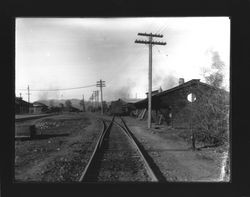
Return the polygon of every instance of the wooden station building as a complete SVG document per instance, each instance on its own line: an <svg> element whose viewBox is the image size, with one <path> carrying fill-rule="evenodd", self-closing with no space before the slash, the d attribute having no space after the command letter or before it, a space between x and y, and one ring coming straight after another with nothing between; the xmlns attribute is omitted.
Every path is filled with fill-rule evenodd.
<svg viewBox="0 0 250 197"><path fill-rule="evenodd" d="M156 94L152 95L152 119L154 122L158 121L160 115L167 123L169 125L176 128L189 128L189 123L190 111L185 109L191 104L186 97L191 93L195 95L197 99L193 103L195 106L195 102L199 102L199 98L201 97L203 93L209 90L222 91L221 89L218 89L212 86L202 82L198 79L193 79L185 83L183 78L180 78L179 85L175 87L161 92ZM148 98L140 101L134 104L137 109L143 111L144 109L144 114L147 115L145 112L148 106ZM229 98L229 95L227 91L227 98Z"/></svg>

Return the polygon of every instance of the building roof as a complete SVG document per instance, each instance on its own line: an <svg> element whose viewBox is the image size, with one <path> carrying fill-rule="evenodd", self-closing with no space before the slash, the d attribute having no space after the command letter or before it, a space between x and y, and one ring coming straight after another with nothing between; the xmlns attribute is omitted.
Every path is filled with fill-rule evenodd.
<svg viewBox="0 0 250 197"><path fill-rule="evenodd" d="M132 98L128 98L128 99L123 98L122 100L127 103L135 103L141 100L143 99Z"/></svg>
<svg viewBox="0 0 250 197"><path fill-rule="evenodd" d="M15 104L20 105L18 104L27 105L29 104L30 105L32 105L32 104L25 101L21 98L19 97L15 97Z"/></svg>
<svg viewBox="0 0 250 197"><path fill-rule="evenodd" d="M159 92L159 90L155 90L150 93L155 94ZM148 94L148 92L145 93Z"/></svg>
<svg viewBox="0 0 250 197"><path fill-rule="evenodd" d="M222 90L215 87L205 83L201 82L200 83L200 79L193 79L191 80L186 82L170 89L163 91L152 96L153 97L159 97L164 96L172 92L179 90L183 88L189 87L195 84L197 84L205 86L209 88L217 90ZM137 104L142 103L146 101L147 101L148 98L146 98L136 103Z"/></svg>
<svg viewBox="0 0 250 197"><path fill-rule="evenodd" d="M34 102L33 105L35 107L49 107L43 103L38 102Z"/></svg>
<svg viewBox="0 0 250 197"><path fill-rule="evenodd" d="M112 101L110 102L112 103L119 102L123 104L131 103L135 103L142 100L143 99L129 98L119 98L118 100Z"/></svg>

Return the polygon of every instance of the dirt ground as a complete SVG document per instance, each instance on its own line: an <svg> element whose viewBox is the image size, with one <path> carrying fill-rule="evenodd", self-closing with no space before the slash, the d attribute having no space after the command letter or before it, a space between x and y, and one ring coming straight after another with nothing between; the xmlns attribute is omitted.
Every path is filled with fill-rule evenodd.
<svg viewBox="0 0 250 197"><path fill-rule="evenodd" d="M167 181L195 182L200 181L206 182L221 181L229 181L229 176L226 172L225 166L226 162L225 156L228 152L228 147L202 148L198 151L192 151L190 142L182 137L183 133L188 131L183 130L179 131L179 130L169 128L166 126L152 124L152 129L147 129L147 121L141 121L135 118L125 117L126 122L133 133L141 143L148 152L155 162L158 167L165 177ZM197 144L197 147L202 147L202 145Z"/></svg>
<svg viewBox="0 0 250 197"><path fill-rule="evenodd" d="M15 141L15 181L20 182L67 182L78 181L84 168L88 161L98 136L102 128L102 124L89 114L79 113L68 113L39 119L16 123L16 126L26 124L35 124L37 129L38 136L34 139L24 138L20 138Z"/></svg>
<svg viewBox="0 0 250 197"><path fill-rule="evenodd" d="M35 124L37 129L38 136L34 139L24 138L15 139L15 181L20 182L74 182L79 180L80 176L90 157L102 128L102 123L96 119L103 116L92 113L69 113L16 123L16 127L26 124ZM152 124L152 129L147 129L147 122L130 117L124 117L125 120L131 131L143 146L155 163L167 181L188 182L207 181L211 182L216 181L230 181L225 167L226 161L225 157L228 151L228 147L206 148L202 148L198 151L192 151L190 143L185 137L187 131L171 129L165 126ZM111 119L110 115L103 117ZM203 146L198 144L198 147Z"/></svg>

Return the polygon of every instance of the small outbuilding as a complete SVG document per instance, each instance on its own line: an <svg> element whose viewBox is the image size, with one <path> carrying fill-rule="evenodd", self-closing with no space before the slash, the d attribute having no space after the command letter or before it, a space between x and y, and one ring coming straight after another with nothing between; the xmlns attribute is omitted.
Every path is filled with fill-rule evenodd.
<svg viewBox="0 0 250 197"><path fill-rule="evenodd" d="M31 112L32 113L37 114L46 112L48 110L48 106L42 103L38 102L34 102L33 105Z"/></svg>

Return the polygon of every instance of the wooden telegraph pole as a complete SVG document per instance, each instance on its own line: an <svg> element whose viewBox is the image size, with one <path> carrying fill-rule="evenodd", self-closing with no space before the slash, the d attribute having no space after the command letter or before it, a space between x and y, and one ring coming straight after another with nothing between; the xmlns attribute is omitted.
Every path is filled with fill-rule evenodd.
<svg viewBox="0 0 250 197"><path fill-rule="evenodd" d="M96 90L97 103L97 111L99 107L99 90Z"/></svg>
<svg viewBox="0 0 250 197"><path fill-rule="evenodd" d="M83 97L82 102L83 112L87 111L86 110L85 107L84 94L82 95Z"/></svg>
<svg viewBox="0 0 250 197"><path fill-rule="evenodd" d="M94 107L94 113L96 110L96 91L93 91L93 95Z"/></svg>
<svg viewBox="0 0 250 197"><path fill-rule="evenodd" d="M101 114L103 114L103 95L102 88L105 87L105 81L104 81L100 79L100 81L97 81L96 87L100 87L101 97Z"/></svg>
<svg viewBox="0 0 250 197"><path fill-rule="evenodd" d="M90 98L89 98L92 110L91 108L91 113L93 110L92 111L93 107L93 93Z"/></svg>
<svg viewBox="0 0 250 197"><path fill-rule="evenodd" d="M135 43L144 44L148 44L149 46L149 65L148 82L148 128L151 128L151 110L152 90L152 46L155 45L166 45L166 42L161 42L153 41L153 37L157 37L161 38L164 36L159 34L145 33L138 33L139 36L146 36L150 39L148 41L144 40L135 40Z"/></svg>
<svg viewBox="0 0 250 197"><path fill-rule="evenodd" d="M95 109L98 109L99 105L99 91L97 90L95 91L94 91L95 105Z"/></svg>
<svg viewBox="0 0 250 197"><path fill-rule="evenodd" d="M92 113L94 110L94 94L92 92L92 98L91 96L92 104Z"/></svg>
<svg viewBox="0 0 250 197"><path fill-rule="evenodd" d="M27 96L28 94L28 113L30 113L30 93L29 84L27 90L28 91Z"/></svg>

